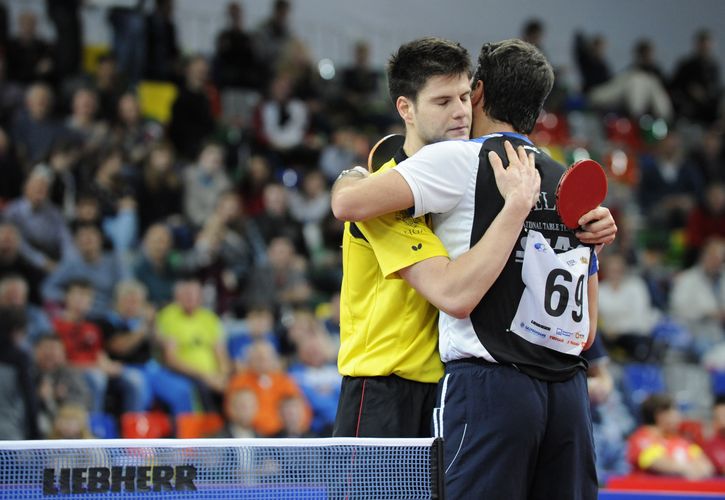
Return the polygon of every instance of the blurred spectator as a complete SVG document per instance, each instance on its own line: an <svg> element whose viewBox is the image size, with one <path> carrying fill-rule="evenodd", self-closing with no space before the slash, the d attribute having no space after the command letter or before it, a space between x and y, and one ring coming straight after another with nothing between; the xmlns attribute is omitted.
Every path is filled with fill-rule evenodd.
<svg viewBox="0 0 725 500"><path fill-rule="evenodd" d="M278 60L275 73L276 77L285 76L291 80L291 95L303 101L311 111L318 112L321 105L319 100L322 96L322 81L318 67L313 61L308 45L303 40L294 38L285 44Z"/></svg>
<svg viewBox="0 0 725 500"><path fill-rule="evenodd" d="M706 30L700 30L695 34L693 52L678 63L673 75L671 85L671 90L675 106L679 115L696 122L709 124L717 119L721 95L721 85L719 64L713 53L714 41L710 32Z"/></svg>
<svg viewBox="0 0 725 500"><path fill-rule="evenodd" d="M286 74L276 76L271 82L268 98L263 101L260 108L260 138L263 144L268 147L277 168L296 166L300 165L300 161L308 156L306 152L304 143L310 120L309 111L305 103L292 94L294 81Z"/></svg>
<svg viewBox="0 0 725 500"><path fill-rule="evenodd" d="M263 192L263 199L264 211L253 218L253 222L267 245L276 237L286 237L292 242L296 251L306 256L307 250L301 224L294 220L290 213L288 202L288 192L282 184L270 183L265 186Z"/></svg>
<svg viewBox="0 0 725 500"><path fill-rule="evenodd" d="M88 412L83 406L73 403L64 403L58 410L55 417L49 439L91 439L94 437L90 429Z"/></svg>
<svg viewBox="0 0 725 500"><path fill-rule="evenodd" d="M684 271L675 277L671 293L671 311L673 316L686 324L693 335L695 344L693 348L698 356L703 354L715 344L724 340L723 335L722 322L725 317L725 283L723 279L723 264L725 260L725 244L722 240L714 239L705 243L696 265Z"/></svg>
<svg viewBox="0 0 725 500"><path fill-rule="evenodd" d="M312 170L304 174L301 185L301 189L290 191L289 196L290 211L293 216L302 226L306 247L309 251L314 262L323 251L324 244L322 230L323 221L330 213L330 194L323 175L319 170Z"/></svg>
<svg viewBox="0 0 725 500"><path fill-rule="evenodd" d="M641 408L643 425L630 436L629 441L628 458L634 469L648 473L672 476L680 476L692 480L707 478L713 475L714 469L712 464L699 446L680 435L678 430L681 422L681 416L671 397L663 394L653 394L643 402Z"/></svg>
<svg viewBox="0 0 725 500"><path fill-rule="evenodd" d="M163 128L158 124L143 118L138 97L134 93L126 92L117 101L117 114L114 114L115 124L113 131L114 142L119 146L125 159L131 164L131 168L124 175L134 182L138 182L142 172L142 165L147 159L151 149L163 135Z"/></svg>
<svg viewBox="0 0 725 500"><path fill-rule="evenodd" d="M82 25L79 11L82 6L83 0L46 0L46 13L56 29L55 58L57 70L60 75L69 76L77 74L81 69L83 41L82 36Z"/></svg>
<svg viewBox="0 0 725 500"><path fill-rule="evenodd" d="M180 87L178 95L172 107L172 115L169 127L169 136L176 150L182 158L189 160L197 157L203 144L215 130L215 124L211 106L211 102L207 94L208 64L203 56L194 56L186 63L184 84Z"/></svg>
<svg viewBox="0 0 725 500"><path fill-rule="evenodd" d="M81 151L74 142L68 139L63 139L55 142L49 154L48 165L52 173L51 184L49 190L49 198L56 206L60 208L66 218L71 220L75 215L75 206L80 197L78 192L79 184L77 177Z"/></svg>
<svg viewBox="0 0 725 500"><path fill-rule="evenodd" d="M543 51L543 40L545 32L545 27L542 21L537 18L532 18L527 20L522 27L521 34L521 38L522 40L531 44Z"/></svg>
<svg viewBox="0 0 725 500"><path fill-rule="evenodd" d="M258 340L264 340L272 344L279 353L280 351L280 342L274 330L275 323L273 311L269 306L260 303L258 304L251 304L247 309L244 320L244 329L229 337L229 348L230 356L234 362L238 372L245 368L244 363L248 356L249 347Z"/></svg>
<svg viewBox="0 0 725 500"><path fill-rule="evenodd" d="M688 157L688 161L699 171L706 184L715 183L725 184L725 170L722 165L725 165L725 145L723 139L724 130L717 126L713 126L705 130L700 140L693 147Z"/></svg>
<svg viewBox="0 0 725 500"><path fill-rule="evenodd" d="M607 41L604 35L597 35L590 37L582 33L576 32L574 40L574 49L577 65L581 79L581 89L584 94L588 94L591 89L607 82L612 78L612 72L609 64L605 57L605 52L607 45Z"/></svg>
<svg viewBox="0 0 725 500"><path fill-rule="evenodd" d="M52 117L53 95L51 88L44 83L35 83L29 86L25 94L25 107L16 117L11 128L11 135L22 161L31 166L45 159L56 141L64 137L65 133L61 125Z"/></svg>
<svg viewBox="0 0 725 500"><path fill-rule="evenodd" d="M71 282L66 286L65 306L61 313L52 319L53 327L63 342L69 362L82 371L91 391L91 408L93 412L104 412L106 396L110 381L120 389L124 411L140 412L144 410L146 402L145 388L135 372L127 370L121 363L111 360L103 347L103 335L98 325L88 320L94 293L90 283L78 280Z"/></svg>
<svg viewBox="0 0 725 500"><path fill-rule="evenodd" d="M33 343L39 338L52 332L52 326L48 317L44 311L37 305L28 303L28 284L22 276L10 274L5 276L0 279L0 307L8 307L18 309L24 313L26 322L25 327L27 341L23 343L23 347Z"/></svg>
<svg viewBox="0 0 725 500"><path fill-rule="evenodd" d="M337 370L336 353L328 336L318 323L318 327L313 333L302 336L297 342L297 360L289 368L289 373L299 386L310 405L314 414L311 426L312 431L319 435L331 436L340 394L342 378Z"/></svg>
<svg viewBox="0 0 725 500"><path fill-rule="evenodd" d="M53 422L59 410L64 404L69 403L80 405L87 410L90 409L91 399L89 388L81 372L70 366L67 361L63 341L57 335L47 335L37 339L34 346L34 383L37 390L39 405L39 427L42 435L46 437L50 434Z"/></svg>
<svg viewBox="0 0 725 500"><path fill-rule="evenodd" d="M279 410L282 423L282 429L273 437L280 438L312 438L319 437L320 434L311 429L309 419L306 413L308 409L305 400L299 396L288 396L281 400L279 406Z"/></svg>
<svg viewBox="0 0 725 500"><path fill-rule="evenodd" d="M272 68L276 67L282 51L284 47L293 37L289 26L289 18L291 10L291 3L287 0L275 0L272 13L267 19L263 21L257 29L254 36L256 45L260 60L265 62L268 68Z"/></svg>
<svg viewBox="0 0 725 500"><path fill-rule="evenodd" d="M163 365L192 381L197 387L203 409L207 411L219 410L221 396L227 388L227 379L231 368L226 345L225 333L219 318L215 313L202 307L202 290L199 281L193 277L178 280L174 292L174 302L160 310L157 317L157 330L162 349Z"/></svg>
<svg viewBox="0 0 725 500"><path fill-rule="evenodd" d="M634 423L622 402L621 397L614 384L614 380L610 368L610 359L599 334L590 348L581 354L589 365L587 372L587 381L592 417L593 434L596 451L596 466L598 479L600 484L606 484L607 477L611 475L623 475L629 472L629 466L626 455L626 435L632 430Z"/></svg>
<svg viewBox="0 0 725 500"><path fill-rule="evenodd" d="M356 132L354 128L348 127L341 127L333 132L330 142L324 146L321 152L319 163L319 167L330 186L336 180L342 170L349 169L352 165L361 164L365 164L366 159L361 157L359 153L360 148L359 146L362 136ZM365 151L368 149L366 144Z"/></svg>
<svg viewBox="0 0 725 500"><path fill-rule="evenodd" d="M0 311L0 338L3 348L0 352L0 399L3 403L0 407L0 439L9 440L37 439L40 437L37 422L38 411L36 395L31 373L32 367L32 361L27 352L20 347L24 337L26 319L23 311L17 308L2 307Z"/></svg>
<svg viewBox="0 0 725 500"><path fill-rule="evenodd" d="M659 317L658 311L652 307L646 283L634 270L628 268L625 258L620 254L613 253L606 256L602 261L603 279L599 286L599 327L604 341L610 346L610 350L616 349L626 356L639 361L648 361L652 352L652 331Z"/></svg>
<svg viewBox="0 0 725 500"><path fill-rule="evenodd" d="M699 203L689 214L686 229L686 244L689 255L685 265L691 265L701 250L705 241L714 237L725 238L725 185L718 183L708 183L705 193L704 202Z"/></svg>
<svg viewBox="0 0 725 500"><path fill-rule="evenodd" d="M668 135L654 146L654 154L645 154L640 159L641 177L638 189L638 201L643 213L648 216L650 224L661 229L669 230L684 227L688 213L702 196L704 186L698 172L685 163L681 138L678 133L671 131Z"/></svg>
<svg viewBox="0 0 725 500"><path fill-rule="evenodd" d="M354 44L354 49L353 62L350 66L343 68L341 78L341 89L343 93L343 97L349 106L353 116L363 115L369 112L369 107L378 96L379 88L380 75L379 71L373 68L370 63L370 43L361 39Z"/></svg>
<svg viewBox="0 0 725 500"><path fill-rule="evenodd" d="M104 316L112 303L113 294L117 283L124 279L128 273L121 259L117 254L103 251L102 245L103 241L100 230L96 226L89 224L78 225L74 232L77 251L63 260L58 267L45 281L42 288L42 294L45 301L56 304L60 303L65 295L64 291L69 283L79 280L83 280L89 283L94 292L92 306L89 312L90 316L97 319Z"/></svg>
<svg viewBox="0 0 725 500"><path fill-rule="evenodd" d="M116 58L113 54L107 53L98 57L96 70L91 85L97 94L98 108L97 114L99 119L107 123L111 124L117 119L117 111L119 107L119 101L126 87L125 77L119 73Z"/></svg>
<svg viewBox="0 0 725 500"><path fill-rule="evenodd" d="M137 198L141 230L144 231L155 222L164 222L169 216L182 214L182 180L176 168L173 148L169 143L161 142L150 147L149 155L143 170Z"/></svg>
<svg viewBox="0 0 725 500"><path fill-rule="evenodd" d="M291 213L296 220L302 224L313 224L319 228L321 222L330 211L330 194L323 175L319 170L314 170L305 174L302 180L301 189L291 191L289 195L289 204Z"/></svg>
<svg viewBox="0 0 725 500"><path fill-rule="evenodd" d="M245 296L248 303L254 300L272 304L284 311L292 309L297 306L305 305L311 297L312 291L307 278L307 264L304 258L296 253L290 240L285 237L276 237L269 243L266 263L254 267Z"/></svg>
<svg viewBox="0 0 725 500"><path fill-rule="evenodd" d="M0 279L10 276L21 277L26 284L28 297L30 301L37 305L41 305L41 300L39 291L41 282L44 276L43 273L29 263L20 253L21 245L20 235L17 229L12 224L6 223L0 223Z"/></svg>
<svg viewBox="0 0 725 500"><path fill-rule="evenodd" d="M51 45L37 35L37 15L30 11L24 11L19 14L18 21L18 34L17 38L10 39L7 45L7 76L9 80L27 85L37 81L51 82L54 78L56 70L56 66Z"/></svg>
<svg viewBox="0 0 725 500"><path fill-rule="evenodd" d="M113 52L118 61L120 72L128 78L130 84L135 84L141 80L146 64L146 23L144 13L144 6L147 0L136 0L135 6L115 6L108 10L108 21L111 27Z"/></svg>
<svg viewBox="0 0 725 500"><path fill-rule="evenodd" d="M673 108L672 103L660 75L656 74L651 54L653 50L651 42L642 46L642 41L638 41L633 48L633 60L630 67L605 82L591 88L589 94L589 101L593 107L606 111L623 111L631 117L637 119L646 114L651 114L655 117L669 121L673 120Z"/></svg>
<svg viewBox="0 0 725 500"><path fill-rule="evenodd" d="M196 163L187 167L183 172L184 194L184 212L188 219L195 228L202 227L214 212L218 200L222 193L230 189L232 184L224 168L222 147L216 143L206 143L201 149Z"/></svg>
<svg viewBox="0 0 725 500"><path fill-rule="evenodd" d="M97 120L96 116L98 104L96 92L90 88L81 87L73 93L71 105L71 114L66 118L65 126L69 134L73 139L76 144L76 147L82 150L84 156L89 156L93 155L99 151L107 137L109 129L108 124Z"/></svg>
<svg viewBox="0 0 725 500"><path fill-rule="evenodd" d="M641 38L635 44L633 50L633 67L650 74L655 77L659 81L663 88L667 88L668 82L660 64L656 61L655 54L655 47L653 41L647 38Z"/></svg>
<svg viewBox="0 0 725 500"><path fill-rule="evenodd" d="M226 391L233 391L241 389L251 389L257 396L259 407L254 423L254 427L257 433L266 437L272 436L280 431L283 425L280 414L280 402L288 396L301 396L300 390L294 381L283 369L280 358L272 344L263 340L258 340L248 349L247 368L233 376ZM310 414L309 408L305 408L308 419Z"/></svg>
<svg viewBox="0 0 725 500"><path fill-rule="evenodd" d="M255 392L251 389L245 388L236 388L231 384L225 393L224 412L226 419L225 428L215 437L226 438L254 438L259 436L254 428L254 422L258 412L259 406Z"/></svg>
<svg viewBox="0 0 725 500"><path fill-rule="evenodd" d="M216 41L216 49L213 62L213 71L215 84L221 89L228 87L250 89L262 91L266 80L265 69L256 52L256 48L252 36L244 30L244 10L239 2L230 2L227 6L227 16L229 24L228 28L218 34Z"/></svg>
<svg viewBox="0 0 725 500"><path fill-rule="evenodd" d="M162 402L168 407L173 415L193 412L197 388L184 377L162 366L152 356L153 351L158 347L156 339L155 326L156 315L154 307L146 301L146 290L140 282L129 280L119 283L115 292L115 306L100 323L104 336L104 342L110 358L123 363L125 370L135 374L135 378L141 385L144 397L144 409L148 409L154 400Z"/></svg>
<svg viewBox="0 0 725 500"><path fill-rule="evenodd" d="M177 67L176 66L180 53L178 45L175 25L173 19L174 0L155 0L155 7L153 11L146 19L146 69L143 76L149 80L171 81L175 79Z"/></svg>
<svg viewBox="0 0 725 500"><path fill-rule="evenodd" d="M231 190L218 195L214 212L207 219L198 235L194 250L200 270L206 284L214 287L216 301L216 311L220 314L229 313L243 306L239 300L240 293L246 288L255 260L254 239L260 240L258 244L264 253L264 245L259 236L250 238L249 231L238 195Z"/></svg>
<svg viewBox="0 0 725 500"><path fill-rule="evenodd" d="M179 276L179 264L173 261L177 260L173 252L173 237L170 229L165 224L154 224L148 228L144 236L142 246L134 266L134 276L147 288L150 302L157 307L163 307L171 301L174 284Z"/></svg>
<svg viewBox="0 0 725 500"><path fill-rule="evenodd" d="M16 153L14 144L11 142L10 138L4 129L0 127L0 175L4 181L0 185L0 206L12 199L18 197L21 193L23 181L23 171ZM4 111L0 107L0 114Z"/></svg>
<svg viewBox="0 0 725 500"><path fill-rule="evenodd" d="M59 260L69 258L74 251L72 237L62 213L48 199L48 191L52 175L44 168L36 168L29 175L24 185L23 197L13 201L5 208L4 219L16 226L20 232L22 240L21 247L21 256L37 268L49 273L55 269Z"/></svg>
<svg viewBox="0 0 725 500"><path fill-rule="evenodd" d="M265 157L260 155L254 155L249 160L247 167L243 173L242 179L239 185L239 189L242 196L245 213L250 217L258 216L264 209L264 190L266 186L272 182L272 173L269 163Z"/></svg>
<svg viewBox="0 0 725 500"><path fill-rule="evenodd" d="M135 245L138 235L138 218L132 185L122 176L123 164L122 152L117 148L110 148L101 152L98 159L98 163L88 187L88 194L92 196L97 200L101 217L101 226L104 234L112 241L114 249L118 254L123 254Z"/></svg>
<svg viewBox="0 0 725 500"><path fill-rule="evenodd" d="M717 473L722 476L725 475L725 395L720 395L714 401L712 413L712 435L704 442L704 450L714 465Z"/></svg>

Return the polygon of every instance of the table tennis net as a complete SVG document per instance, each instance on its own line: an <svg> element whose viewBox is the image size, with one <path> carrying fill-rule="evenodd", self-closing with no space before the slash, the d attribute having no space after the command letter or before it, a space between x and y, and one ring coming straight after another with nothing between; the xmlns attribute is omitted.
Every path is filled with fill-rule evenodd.
<svg viewBox="0 0 725 500"><path fill-rule="evenodd" d="M406 499L442 499L441 441L432 439L370 439L330 438L326 439L215 439L0 441L0 498L27 499L51 498L86 499L101 496L107 498L231 499Z"/></svg>

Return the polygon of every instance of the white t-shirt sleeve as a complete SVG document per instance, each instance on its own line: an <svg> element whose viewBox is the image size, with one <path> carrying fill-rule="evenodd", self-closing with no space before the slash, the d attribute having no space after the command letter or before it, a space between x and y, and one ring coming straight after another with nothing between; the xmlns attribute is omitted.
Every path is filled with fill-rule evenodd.
<svg viewBox="0 0 725 500"><path fill-rule="evenodd" d="M478 164L478 148L466 141L453 140L432 144L424 147L415 154L395 167L396 171L400 173L409 186L413 194L415 203L413 217L418 217L428 213L445 213L454 208L459 202L468 188L470 179Z"/></svg>

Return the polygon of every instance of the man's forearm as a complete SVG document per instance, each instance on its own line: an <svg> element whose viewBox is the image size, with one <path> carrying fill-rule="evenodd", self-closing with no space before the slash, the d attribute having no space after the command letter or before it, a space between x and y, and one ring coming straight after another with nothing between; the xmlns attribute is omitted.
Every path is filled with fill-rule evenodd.
<svg viewBox="0 0 725 500"><path fill-rule="evenodd" d="M363 167L355 167L355 169L346 172L339 177L333 186L331 196L331 207L336 219L348 221L356 221L367 220L388 213L413 207L413 195L407 183L400 174L392 170L387 171L375 176L365 177L363 173L357 170Z"/></svg>
<svg viewBox="0 0 725 500"><path fill-rule="evenodd" d="M499 276L507 262L514 247L518 241L523 223L528 213L520 207L505 204L481 239L469 250L454 260L443 258L435 258L417 263L399 272L402 277L431 303L446 313L458 318L466 318L481 300Z"/></svg>

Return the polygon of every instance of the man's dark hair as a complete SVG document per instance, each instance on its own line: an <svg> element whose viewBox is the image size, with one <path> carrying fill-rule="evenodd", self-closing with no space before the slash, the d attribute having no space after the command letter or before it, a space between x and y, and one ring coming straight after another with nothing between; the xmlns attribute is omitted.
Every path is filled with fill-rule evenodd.
<svg viewBox="0 0 725 500"><path fill-rule="evenodd" d="M656 418L661 412L669 410L674 407L674 401L669 395L663 394L653 394L649 396L642 402L640 410L643 424L648 425L654 425L656 422Z"/></svg>
<svg viewBox="0 0 725 500"><path fill-rule="evenodd" d="M508 123L519 133L529 134L533 129L544 102L553 87L554 73L550 64L542 53L533 45L518 39L512 39L499 42L484 44L480 52L473 80L474 87L480 79L483 83L484 101L484 110L489 117L497 121Z"/></svg>
<svg viewBox="0 0 725 500"><path fill-rule="evenodd" d="M419 93L431 77L438 76L454 76L464 73L470 78L471 72L469 52L457 42L435 37L426 37L403 44L389 59L387 67L388 84L390 97L394 105L398 97L402 96L415 101Z"/></svg>

